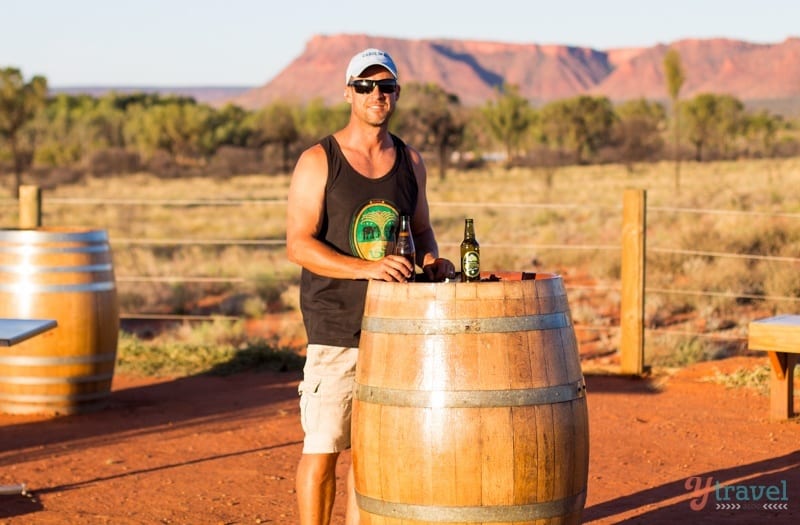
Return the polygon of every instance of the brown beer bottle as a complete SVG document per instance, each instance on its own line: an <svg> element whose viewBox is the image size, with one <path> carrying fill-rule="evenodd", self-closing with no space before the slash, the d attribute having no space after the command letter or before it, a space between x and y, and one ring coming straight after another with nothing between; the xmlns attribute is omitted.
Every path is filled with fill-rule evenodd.
<svg viewBox="0 0 800 525"><path fill-rule="evenodd" d="M472 282L480 280L480 253L479 244L475 236L473 219L467 218L465 221L464 238L460 246L461 264L461 282Z"/></svg>
<svg viewBox="0 0 800 525"><path fill-rule="evenodd" d="M411 264L415 269L415 247L411 230L411 217L408 215L402 215L400 221L400 227L398 231L394 250L394 254L404 256ZM411 275L407 280L409 283L415 281L416 270L414 269Z"/></svg>

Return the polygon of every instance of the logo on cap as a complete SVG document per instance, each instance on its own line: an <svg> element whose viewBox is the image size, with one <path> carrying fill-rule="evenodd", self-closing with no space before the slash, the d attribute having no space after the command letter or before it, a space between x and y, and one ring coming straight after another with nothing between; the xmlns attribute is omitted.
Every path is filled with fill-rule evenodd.
<svg viewBox="0 0 800 525"><path fill-rule="evenodd" d="M379 65L383 67L391 73L396 78L398 77L396 65L390 55L384 51L373 48L369 48L355 55L351 60L346 71L346 79L345 83L348 83L352 77L357 77L370 66Z"/></svg>

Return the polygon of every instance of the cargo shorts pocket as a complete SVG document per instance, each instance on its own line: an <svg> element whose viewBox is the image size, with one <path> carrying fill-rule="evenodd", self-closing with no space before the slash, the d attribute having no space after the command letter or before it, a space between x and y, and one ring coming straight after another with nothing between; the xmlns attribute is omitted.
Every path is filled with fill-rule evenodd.
<svg viewBox="0 0 800 525"><path fill-rule="evenodd" d="M301 425L306 434L318 430L321 410L321 394L320 389L322 380L318 378L310 378L306 377L298 386L298 393L300 397Z"/></svg>

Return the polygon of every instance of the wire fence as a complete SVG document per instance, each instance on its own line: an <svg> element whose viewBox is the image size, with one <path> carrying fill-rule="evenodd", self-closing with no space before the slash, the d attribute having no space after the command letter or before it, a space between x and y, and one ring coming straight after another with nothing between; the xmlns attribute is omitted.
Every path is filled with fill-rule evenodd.
<svg viewBox="0 0 800 525"><path fill-rule="evenodd" d="M543 209L563 210L568 209L599 210L619 212L622 206L552 203L493 203L469 201L461 202L441 202L431 202L432 207L482 208L493 209L515 208L524 210ZM116 245L188 245L286 246L284 240L189 239L114 239ZM787 263L800 264L800 257L736 253L656 247L647 247L648 254L665 254ZM620 251L620 244L510 243L483 242L482 246L488 249L501 251L522 249L549 250ZM780 218L800 220L800 213L776 213L653 206L648 208L648 212L749 217L756 219L769 219ZM234 206L245 204L286 205L286 200L259 201L255 200L209 200L159 201L119 200L108 204L129 205L173 206L215 206L219 205ZM646 292L652 293L783 301L800 302L798 296L783 296L726 292L716 292L705 290L684 290L647 287ZM574 289L618 290L619 286L614 287L604 286L569 286ZM75 204L81 202L96 204L100 201L90 199L74 200L62 199L64 203ZM458 247L458 242L442 242L441 246ZM229 279L228 282L242 282L244 279ZM142 281L148 278L139 276ZM191 278L184 278L188 283Z"/></svg>
<svg viewBox="0 0 800 525"><path fill-rule="evenodd" d="M243 199L239 198L181 199L110 199L53 197L47 199L48 205L58 205L67 208L85 206L108 208L135 207L153 207L165 209L214 208L232 209L244 206L273 207L286 207L287 199ZM285 248L285 239L199 238L159 238L114 236L110 241L113 249L128 247L228 247L265 248L280 250ZM457 208L493 210L516 209L524 213L536 210L558 210L591 211L620 215L622 207L597 204L486 202L448 202L438 201L430 203L432 209ZM800 296L789 294L785 295L699 289L666 288L659 286L645 286L645 295L676 295L737 300L782 302L796 307L800 302ZM675 248L655 245L646 247L647 256L666 255L765 262L798 266L800 257L751 253L737 253L696 249ZM242 285L252 281L245 276L138 275L117 272L117 282L135 285L144 283L161 284L215 284ZM681 216L695 215L741 217L757 220L800 220L800 213L745 211L692 208L648 206L647 213ZM621 244L484 242L480 245L487 250L574 251L620 252ZM121 317L129 319L206 320L217 319L239 319L239 316L211 315L183 315L159 313L122 312ZM709 334L698 331L674 330L653 327L647 329L654 333L672 334L715 339L744 340L742 335ZM566 283L568 290L603 293L620 292L620 283L604 283L591 285ZM599 324L585 324L581 329L611 332L619 330L619 325ZM12 199L0 200L0 206L17 206L17 201ZM439 246L457 250L458 242L442 242Z"/></svg>

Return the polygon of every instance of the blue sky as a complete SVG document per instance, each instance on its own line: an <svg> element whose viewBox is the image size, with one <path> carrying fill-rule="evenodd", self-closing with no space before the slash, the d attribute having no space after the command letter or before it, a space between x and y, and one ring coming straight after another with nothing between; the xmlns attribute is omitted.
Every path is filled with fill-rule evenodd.
<svg viewBox="0 0 800 525"><path fill-rule="evenodd" d="M26 78L38 73L47 77L51 86L253 86L265 84L302 53L306 42L315 34L353 33L415 39L448 38L505 42L578 45L602 49L652 45L687 38L727 37L762 43L777 43L790 36L800 36L800 0L664 0L657 2L626 0L585 1L553 0L443 0L312 0L131 0L0 0L0 67L19 67Z"/></svg>

